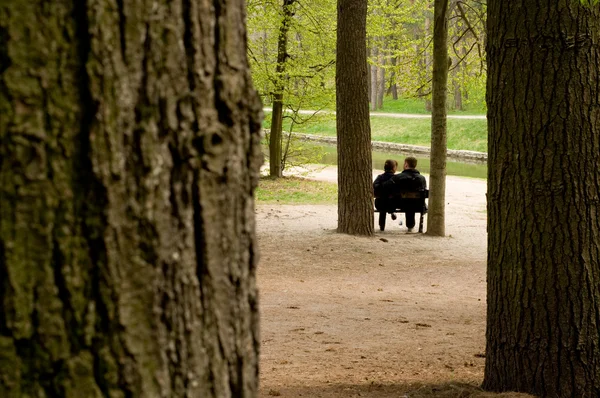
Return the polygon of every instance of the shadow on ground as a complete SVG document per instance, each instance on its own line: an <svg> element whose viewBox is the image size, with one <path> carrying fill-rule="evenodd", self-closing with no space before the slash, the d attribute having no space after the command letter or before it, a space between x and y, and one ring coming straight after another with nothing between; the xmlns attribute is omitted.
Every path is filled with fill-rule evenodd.
<svg viewBox="0 0 600 398"><path fill-rule="evenodd" d="M343 384L320 386L283 386L279 388L273 388L265 389L260 396L264 398L271 397L295 397L328 398L340 397L347 398L363 397L372 398L427 398L431 397L450 398L532 398L532 395L511 392L505 393L494 393L484 391L477 386L458 383L436 384L397 384L385 385L373 383L371 384L351 385Z"/></svg>

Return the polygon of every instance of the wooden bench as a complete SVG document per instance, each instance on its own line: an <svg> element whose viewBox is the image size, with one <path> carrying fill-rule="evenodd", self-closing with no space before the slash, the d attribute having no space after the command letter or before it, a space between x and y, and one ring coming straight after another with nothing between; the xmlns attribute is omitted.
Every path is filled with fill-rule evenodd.
<svg viewBox="0 0 600 398"><path fill-rule="evenodd" d="M429 196L429 190L425 189L426 190L414 191L403 191L392 194L389 199L394 205L394 213L406 213L406 211L420 213L418 233L423 233L423 220L424 216L427 212L426 200ZM387 212L380 212L379 221L380 230L384 231L385 227ZM376 208L374 212L379 212Z"/></svg>

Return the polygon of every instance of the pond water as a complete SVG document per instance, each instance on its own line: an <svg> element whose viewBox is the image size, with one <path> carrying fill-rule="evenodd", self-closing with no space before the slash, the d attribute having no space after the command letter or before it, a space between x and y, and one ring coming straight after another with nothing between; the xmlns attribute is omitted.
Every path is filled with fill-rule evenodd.
<svg viewBox="0 0 600 398"><path fill-rule="evenodd" d="M466 163L454 161L447 161L447 174L457 176L469 177L487 179L487 163ZM401 172L404 157L410 154L398 152L391 152L373 151L372 156L373 168L376 170L380 169L383 170L385 160L392 159L398 161ZM321 162L324 164L337 165L337 152L336 147L328 145L321 146L325 152ZM422 155L416 155L418 162L417 169L421 172L426 173L430 173L430 159Z"/></svg>
<svg viewBox="0 0 600 398"><path fill-rule="evenodd" d="M487 164L483 163L461 162L453 160L447 160L447 174L457 176L487 179ZM397 151L395 152L388 152L376 150L372 152L373 169L378 170L383 170L385 160L392 159L398 161L400 170L401 170L404 157L409 156L410 154ZM308 146L320 148L324 154L320 160L316 163L331 165L337 165L337 150L335 146L329 145L316 144L304 142L303 145L304 147ZM417 155L418 163L417 169L421 172L429 174L430 170L430 162L429 158L423 155ZM268 157L269 148L263 144L263 152Z"/></svg>

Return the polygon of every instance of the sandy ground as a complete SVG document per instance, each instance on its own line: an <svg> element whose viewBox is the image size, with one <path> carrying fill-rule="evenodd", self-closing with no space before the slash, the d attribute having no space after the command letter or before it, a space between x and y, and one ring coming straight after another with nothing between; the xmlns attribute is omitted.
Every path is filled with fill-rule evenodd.
<svg viewBox="0 0 600 398"><path fill-rule="evenodd" d="M485 342L486 184L484 180L447 177L447 238L435 238L416 233L408 233L389 218L385 233L377 231L373 239L336 234L337 206L322 205L308 206L258 205L257 210L257 225L261 257L258 273L261 315L261 397L418 397L423 396L476 397L499 396L478 392L483 376ZM336 181L336 169L329 167L311 176L318 179ZM503 394L512 397L519 394Z"/></svg>

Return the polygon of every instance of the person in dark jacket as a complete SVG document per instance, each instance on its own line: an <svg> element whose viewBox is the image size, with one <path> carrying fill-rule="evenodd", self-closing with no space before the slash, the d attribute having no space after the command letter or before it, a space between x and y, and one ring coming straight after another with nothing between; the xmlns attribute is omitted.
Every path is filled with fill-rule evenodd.
<svg viewBox="0 0 600 398"><path fill-rule="evenodd" d="M382 194L382 184L387 181L395 175L398 166L398 162L394 160L389 159L385 161L384 168L384 173L377 176L373 183L374 193L375 198L379 198Z"/></svg>
<svg viewBox="0 0 600 398"><path fill-rule="evenodd" d="M397 218L393 211L394 209L393 205L388 196L384 194L382 186L383 184L394 176L397 170L398 164L396 160L389 159L385 161L383 174L378 175L373 183L373 187L375 200L375 207L380 213L380 225L381 223L381 218L386 218L386 213L390 213L393 220Z"/></svg>
<svg viewBox="0 0 600 398"><path fill-rule="evenodd" d="M416 168L417 164L417 159L411 156L405 158L402 172L393 176L381 184L381 191L383 196L389 196L401 191L415 191L427 189L427 183L425 179ZM415 212L405 212L406 218L406 225L410 233L415 225Z"/></svg>

